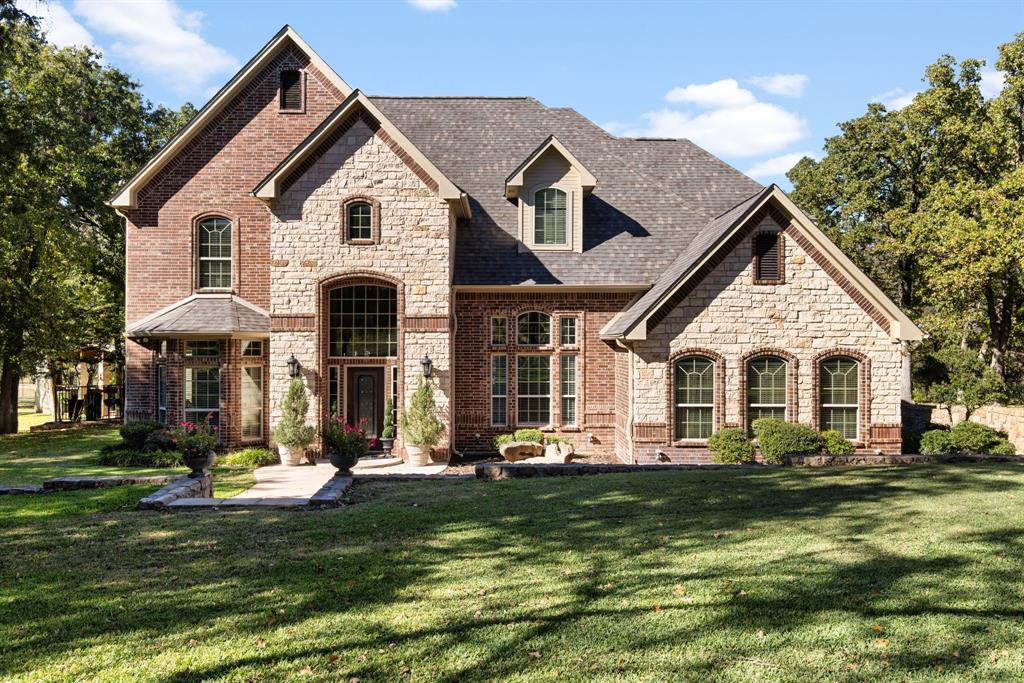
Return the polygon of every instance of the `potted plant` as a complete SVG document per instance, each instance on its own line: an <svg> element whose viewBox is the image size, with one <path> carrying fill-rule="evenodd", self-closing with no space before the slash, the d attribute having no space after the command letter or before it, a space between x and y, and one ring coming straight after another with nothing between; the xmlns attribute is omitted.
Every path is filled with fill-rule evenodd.
<svg viewBox="0 0 1024 683"><path fill-rule="evenodd" d="M323 445L331 464L342 473L349 473L351 469L368 450L369 444L366 429L368 421L364 419L356 426L345 424L341 417L333 417L326 420L321 430Z"/></svg>
<svg viewBox="0 0 1024 683"><path fill-rule="evenodd" d="M198 424L185 421L181 422L172 431L172 438L175 447L182 456L182 460L191 471L188 477L197 478L204 476L215 461L215 454L214 449L217 444L217 435L218 427L209 425L209 416Z"/></svg>
<svg viewBox="0 0 1024 683"><path fill-rule="evenodd" d="M282 417L274 433L274 439L278 446L281 455L282 465L295 466L301 464L306 450L315 438L315 428L305 423L309 405L302 379L296 378L291 383L282 404Z"/></svg>
<svg viewBox="0 0 1024 683"><path fill-rule="evenodd" d="M394 446L395 435L394 412L394 403L393 399L389 397L386 401L382 432L380 439L380 446L389 456Z"/></svg>
<svg viewBox="0 0 1024 683"><path fill-rule="evenodd" d="M438 416L431 385L421 378L409 408L401 412L400 421L408 463L414 466L426 466L430 459L430 451L440 440L445 428Z"/></svg>

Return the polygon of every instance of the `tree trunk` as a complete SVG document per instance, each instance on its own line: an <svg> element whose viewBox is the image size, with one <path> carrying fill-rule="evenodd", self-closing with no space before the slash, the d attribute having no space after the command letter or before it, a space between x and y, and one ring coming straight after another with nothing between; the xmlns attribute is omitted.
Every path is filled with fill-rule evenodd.
<svg viewBox="0 0 1024 683"><path fill-rule="evenodd" d="M18 391L20 375L19 368L8 357L4 357L3 361L0 365L0 434L9 434L18 432Z"/></svg>
<svg viewBox="0 0 1024 683"><path fill-rule="evenodd" d="M899 300L898 304L905 312L913 307L915 294L914 287L916 266L914 257L907 256L899 259L897 263L899 292L898 293Z"/></svg>
<svg viewBox="0 0 1024 683"><path fill-rule="evenodd" d="M1014 272L1007 275L1005 287L1002 292L997 293L991 286L987 286L984 291L986 310L988 317L991 360L990 365L992 369L1005 379L1006 375L1005 358L1010 347L1018 303L1018 275Z"/></svg>

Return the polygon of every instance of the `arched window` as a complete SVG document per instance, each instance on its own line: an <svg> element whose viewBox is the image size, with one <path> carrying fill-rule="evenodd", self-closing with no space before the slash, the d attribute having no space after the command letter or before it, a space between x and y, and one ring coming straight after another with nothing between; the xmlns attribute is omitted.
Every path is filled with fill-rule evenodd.
<svg viewBox="0 0 1024 683"><path fill-rule="evenodd" d="M541 312L526 312L517 317L517 344L522 345L542 346L551 344L551 317Z"/></svg>
<svg viewBox="0 0 1024 683"><path fill-rule="evenodd" d="M198 284L200 288L230 288L232 284L232 246L231 223L228 219L220 217L210 217L200 220L197 226L198 262Z"/></svg>
<svg viewBox="0 0 1024 683"><path fill-rule="evenodd" d="M754 359L748 362L747 372L748 428L756 419L763 418L786 419L787 379L787 363L782 359L771 355Z"/></svg>
<svg viewBox="0 0 1024 683"><path fill-rule="evenodd" d="M820 429L825 430L838 430L847 439L854 440L858 438L859 406L859 363L850 357L832 357L821 362L819 375L820 393L819 399L820 419Z"/></svg>
<svg viewBox="0 0 1024 683"><path fill-rule="evenodd" d="M564 191L554 188L546 188L535 193L534 214L534 244L553 245L562 245L567 244L567 235L566 224L567 220L566 195Z"/></svg>
<svg viewBox="0 0 1024 683"><path fill-rule="evenodd" d="M329 356L334 357L397 357L397 291L394 286L361 284L339 287L329 291Z"/></svg>
<svg viewBox="0 0 1024 683"><path fill-rule="evenodd" d="M714 431L714 363L705 357L685 357L676 361L674 367L674 403L675 407L674 424L675 439L708 439Z"/></svg>
<svg viewBox="0 0 1024 683"><path fill-rule="evenodd" d="M354 202L347 205L347 239L354 241L368 241L373 239L372 206L366 202Z"/></svg>

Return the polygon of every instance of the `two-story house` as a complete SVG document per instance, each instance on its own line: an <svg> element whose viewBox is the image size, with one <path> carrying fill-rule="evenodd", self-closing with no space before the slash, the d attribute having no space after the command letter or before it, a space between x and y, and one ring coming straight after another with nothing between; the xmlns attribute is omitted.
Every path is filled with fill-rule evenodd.
<svg viewBox="0 0 1024 683"><path fill-rule="evenodd" d="M901 380L907 361L903 348L922 334L888 297L848 260L777 186L763 187L685 139L619 139L570 109L549 108L529 97L370 97L348 85L289 27L283 28L110 202L127 220L127 417L166 421L213 415L226 446L270 442L292 368L306 384L317 421L332 413L379 431L388 396L401 408L426 373L449 430L443 451L486 452L494 435L531 425L573 440L580 451L612 451L625 461L698 461L707 457L706 440L715 430L769 416L840 430L860 448L899 452Z"/></svg>

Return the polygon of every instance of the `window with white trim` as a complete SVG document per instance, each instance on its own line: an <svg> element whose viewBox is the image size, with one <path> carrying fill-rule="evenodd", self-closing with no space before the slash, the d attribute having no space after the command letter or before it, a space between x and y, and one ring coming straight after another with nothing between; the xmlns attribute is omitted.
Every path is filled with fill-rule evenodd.
<svg viewBox="0 0 1024 683"><path fill-rule="evenodd" d="M202 289L210 288L227 289L232 286L232 247L231 222L223 217L210 217L202 220L197 224L198 266L198 286Z"/></svg>
<svg viewBox="0 0 1024 683"><path fill-rule="evenodd" d="M218 356L220 353L220 342L216 340L196 340L185 342L185 351L184 355L192 357L200 356L207 357Z"/></svg>
<svg viewBox="0 0 1024 683"><path fill-rule="evenodd" d="M517 359L517 424L531 426L545 426L551 423L551 357L547 355L519 355Z"/></svg>
<svg viewBox="0 0 1024 683"><path fill-rule="evenodd" d="M490 382L491 404L491 426L505 426L507 422L507 395L508 391L507 382L507 355L493 355L491 359L491 378Z"/></svg>
<svg viewBox="0 0 1024 683"><path fill-rule="evenodd" d="M508 326L506 317L491 317L491 344L494 346L505 346L507 343L507 328Z"/></svg>
<svg viewBox="0 0 1024 683"><path fill-rule="evenodd" d="M244 357L263 357L263 342L259 340L242 341L242 351L241 355Z"/></svg>
<svg viewBox="0 0 1024 683"><path fill-rule="evenodd" d="M679 358L674 365L674 438L678 440L692 439L697 440L708 439L714 431L714 391L715 373L714 363L708 358L698 356Z"/></svg>
<svg viewBox="0 0 1024 683"><path fill-rule="evenodd" d="M219 425L220 399L220 375L218 367L184 367L184 412L186 421L192 422L197 424L208 418L211 425Z"/></svg>
<svg viewBox="0 0 1024 683"><path fill-rule="evenodd" d="M577 326L578 319L575 317L562 317L560 320L560 342L562 346L575 346L577 343Z"/></svg>
<svg viewBox="0 0 1024 683"><path fill-rule="evenodd" d="M747 373L748 426L753 424L756 419L767 418L786 420L787 374L787 363L782 359L771 355L754 359L748 362Z"/></svg>
<svg viewBox="0 0 1024 683"><path fill-rule="evenodd" d="M246 366L242 368L241 379L241 438L248 440L257 440L262 438L263 432L263 366Z"/></svg>
<svg viewBox="0 0 1024 683"><path fill-rule="evenodd" d="M561 420L562 426L573 427L577 426L577 387L576 356L562 356L560 362Z"/></svg>
<svg viewBox="0 0 1024 683"><path fill-rule="evenodd" d="M157 421L162 425L167 425L167 394L166 371L166 366L161 364L157 366L156 389Z"/></svg>
<svg viewBox="0 0 1024 683"><path fill-rule="evenodd" d="M838 430L847 439L855 441L858 437L859 409L859 363L850 357L832 357L821 362L819 372L820 397L820 430Z"/></svg>
<svg viewBox="0 0 1024 683"><path fill-rule="evenodd" d="M546 188L536 192L534 196L534 243L538 245L567 245L567 192L556 188Z"/></svg>
<svg viewBox="0 0 1024 683"><path fill-rule="evenodd" d="M517 344L527 346L546 346L551 344L551 317L541 312L527 312L518 316L517 323Z"/></svg>

